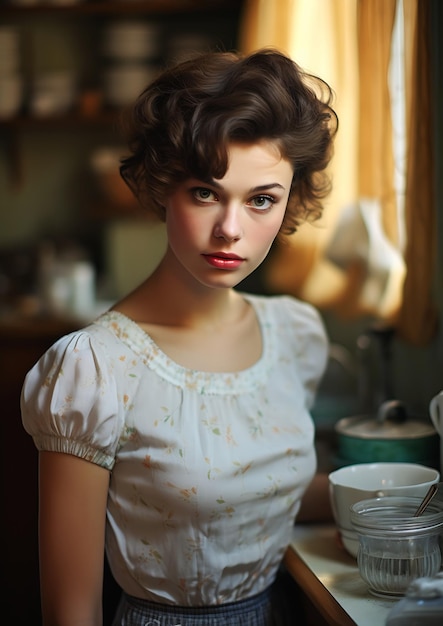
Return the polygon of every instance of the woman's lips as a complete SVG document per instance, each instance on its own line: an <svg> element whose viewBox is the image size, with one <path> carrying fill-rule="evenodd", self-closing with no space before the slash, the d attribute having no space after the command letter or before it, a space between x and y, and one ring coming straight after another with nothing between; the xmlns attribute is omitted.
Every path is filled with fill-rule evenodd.
<svg viewBox="0 0 443 626"><path fill-rule="evenodd" d="M236 255L221 253L213 253L211 254L203 254L204 259L206 260L208 264L219 269L237 269L244 261L244 259Z"/></svg>

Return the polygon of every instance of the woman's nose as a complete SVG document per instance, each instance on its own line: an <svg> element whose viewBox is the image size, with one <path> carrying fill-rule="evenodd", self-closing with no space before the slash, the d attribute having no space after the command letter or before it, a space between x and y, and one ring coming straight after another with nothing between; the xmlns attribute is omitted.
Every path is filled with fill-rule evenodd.
<svg viewBox="0 0 443 626"><path fill-rule="evenodd" d="M227 207L222 210L214 227L214 236L218 238L222 238L228 241L236 241L242 237L242 228L240 220L240 209L236 207Z"/></svg>

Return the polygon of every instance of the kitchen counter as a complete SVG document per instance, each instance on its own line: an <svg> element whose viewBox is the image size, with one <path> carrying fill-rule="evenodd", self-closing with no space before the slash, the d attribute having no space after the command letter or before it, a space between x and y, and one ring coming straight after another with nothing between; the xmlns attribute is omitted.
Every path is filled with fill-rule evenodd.
<svg viewBox="0 0 443 626"><path fill-rule="evenodd" d="M286 568L327 624L331 626L381 626L385 623L386 617L396 600L382 599L370 594L359 573L356 560L338 545L336 534L336 529L334 525L308 524L294 526L292 543L285 556Z"/></svg>

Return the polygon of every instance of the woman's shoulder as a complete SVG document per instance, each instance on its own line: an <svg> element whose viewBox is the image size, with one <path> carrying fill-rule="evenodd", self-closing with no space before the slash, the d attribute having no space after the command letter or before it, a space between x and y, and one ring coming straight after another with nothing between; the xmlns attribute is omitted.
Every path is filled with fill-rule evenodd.
<svg viewBox="0 0 443 626"><path fill-rule="evenodd" d="M105 326L100 323L100 318L92 322L60 336L46 349L42 357L46 359L63 358L67 358L70 356L78 356L86 352L101 353L106 354L110 345L115 342L115 337Z"/></svg>
<svg viewBox="0 0 443 626"><path fill-rule="evenodd" d="M25 380L25 386L30 380L48 386L49 381L56 379L67 385L77 386L80 380L96 381L110 380L115 378L121 362L126 360L128 348L112 325L106 322L107 316L105 314L83 327L72 331L59 337L41 356L28 373Z"/></svg>
<svg viewBox="0 0 443 626"><path fill-rule="evenodd" d="M316 308L308 303L289 295L258 295L244 294L244 296L254 307L257 312L268 324L287 325L294 325L302 327L310 327L323 329L323 323L320 315Z"/></svg>
<svg viewBox="0 0 443 626"><path fill-rule="evenodd" d="M278 356L278 362L291 364L295 367L305 392L307 406L312 406L316 389L326 367L328 352L328 338L323 321L318 311L311 305L294 297L285 295L274 296L253 296L250 300L262 319L262 325L267 335L267 342L272 345L272 349Z"/></svg>
<svg viewBox="0 0 443 626"><path fill-rule="evenodd" d="M276 295L274 296L247 296L254 307L260 320L262 328L265 334L268 344L272 344L273 350L278 352L282 355L292 355L305 365L309 360L322 365L326 359L328 348L328 337L323 320L317 309L310 304L288 295Z"/></svg>
<svg viewBox="0 0 443 626"><path fill-rule="evenodd" d="M88 324L61 337L53 344L52 349L59 350L67 345L71 346L76 346L76 349L101 349L111 355L116 351L121 351L127 343L136 338L138 334L141 334L141 329L130 319L114 310L110 310L103 313Z"/></svg>

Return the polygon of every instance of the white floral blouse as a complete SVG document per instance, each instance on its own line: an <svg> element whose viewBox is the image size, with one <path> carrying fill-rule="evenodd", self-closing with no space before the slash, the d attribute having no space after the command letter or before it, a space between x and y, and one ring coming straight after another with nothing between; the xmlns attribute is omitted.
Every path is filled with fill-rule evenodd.
<svg viewBox="0 0 443 626"><path fill-rule="evenodd" d="M250 368L236 373L212 373L189 370L171 361L136 323L118 312L107 312L86 328L59 339L28 373L22 390L22 422L40 450L60 451L79 456L112 471L108 500L106 550L113 575L124 591L136 597L182 605L210 605L243 599L263 590L272 582L290 538L301 496L315 473L314 430L309 410L327 358L327 339L318 314L311 306L286 296L263 297L244 294L258 315L263 339L262 357Z"/></svg>

